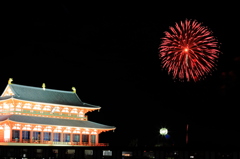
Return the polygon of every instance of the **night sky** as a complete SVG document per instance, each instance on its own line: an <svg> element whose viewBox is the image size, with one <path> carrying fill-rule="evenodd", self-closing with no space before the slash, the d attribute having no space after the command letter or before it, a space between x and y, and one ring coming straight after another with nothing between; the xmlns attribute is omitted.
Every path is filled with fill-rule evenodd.
<svg viewBox="0 0 240 159"><path fill-rule="evenodd" d="M240 139L239 122L239 87L240 82L239 75L240 64L239 45L239 9L236 9L237 4L218 3L214 5L206 4L179 4L169 3L134 6L119 4L109 4L103 7L97 6L56 2L43 4L10 4L3 8L2 29L1 66L0 87L3 92L9 78L13 78L13 83L18 84L41 87L42 83L46 83L46 88L65 90L70 90L74 86L80 99L84 102L101 106L101 111L88 113L89 120L108 125L116 126L115 132L105 132L100 135L100 142L107 142L113 145L128 145L135 142L140 146L152 146L160 141L159 130L162 126L168 128L170 137L169 142L179 146L184 145L186 124L189 124L189 144L215 144L230 145L239 143ZM205 80L197 82L181 82L175 81L161 67L158 48L165 31L166 31L177 22L187 19L195 19L211 30L221 44L221 54L215 70L211 76L207 76Z"/></svg>

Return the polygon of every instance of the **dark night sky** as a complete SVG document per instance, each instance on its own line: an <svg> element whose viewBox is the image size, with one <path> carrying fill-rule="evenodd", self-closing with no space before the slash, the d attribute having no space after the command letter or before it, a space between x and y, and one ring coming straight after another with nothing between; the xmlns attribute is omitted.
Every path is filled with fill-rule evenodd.
<svg viewBox="0 0 240 159"><path fill-rule="evenodd" d="M0 87L3 92L9 78L13 78L13 83L41 87L42 83L46 83L46 87L53 89L70 90L73 86L77 88L77 93L83 102L101 106L101 112L89 112L89 120L118 127L114 132L108 132L101 134L100 142L108 142L113 145L118 144L127 145L133 140L137 138L140 145L148 145L155 144L159 137L158 129L164 126L169 129L171 138L177 146L184 143L185 124L189 123L189 142L194 144L211 143L235 144L240 140L238 108L239 104L239 74L240 56L238 50L239 25L238 21L239 10L235 9L236 4L219 3L214 6L203 4L154 4L142 7L109 4L110 7L95 7L77 4L59 3L53 4L14 4L4 7L4 12L2 20L2 38L4 42L2 42ZM203 81L195 83L179 82L174 82L167 72L162 70L158 56L158 47L167 28L186 18L197 20L210 28L221 43L221 53L218 64L217 70Z"/></svg>

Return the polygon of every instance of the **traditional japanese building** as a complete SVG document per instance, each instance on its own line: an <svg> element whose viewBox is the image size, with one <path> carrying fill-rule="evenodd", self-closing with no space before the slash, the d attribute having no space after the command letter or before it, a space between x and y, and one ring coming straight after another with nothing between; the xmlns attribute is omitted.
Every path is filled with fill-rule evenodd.
<svg viewBox="0 0 240 159"><path fill-rule="evenodd" d="M94 105L82 102L76 93L76 90L73 86L73 91L65 91L45 88L45 84L40 87L35 87L16 84L11 83L13 79L10 79L0 98L0 145L33 145L48 146L52 145L87 146L107 146L107 143L99 143L99 134L108 131L114 131L116 127L97 123L88 120L87 116L85 114L92 111L100 110L101 107Z"/></svg>

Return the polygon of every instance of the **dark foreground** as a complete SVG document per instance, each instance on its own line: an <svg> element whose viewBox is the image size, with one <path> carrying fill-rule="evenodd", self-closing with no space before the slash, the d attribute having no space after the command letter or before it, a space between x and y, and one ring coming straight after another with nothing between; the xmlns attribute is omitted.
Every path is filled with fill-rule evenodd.
<svg viewBox="0 0 240 159"><path fill-rule="evenodd" d="M29 146L0 146L0 159L148 159L152 158L157 159L209 159L240 159L240 150L235 147L207 147L209 146L201 147L183 147L185 148L170 147L166 148L162 147L71 147L63 147L49 146L45 147Z"/></svg>

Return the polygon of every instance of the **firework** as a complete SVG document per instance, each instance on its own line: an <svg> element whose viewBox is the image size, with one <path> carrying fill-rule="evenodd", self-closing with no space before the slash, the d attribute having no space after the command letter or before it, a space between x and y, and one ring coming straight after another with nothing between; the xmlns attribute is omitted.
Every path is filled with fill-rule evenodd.
<svg viewBox="0 0 240 159"><path fill-rule="evenodd" d="M165 32L165 37L162 38L162 42L159 48L159 57L161 60L162 68L167 70L169 74L173 74L173 79L178 79L181 81L189 81L193 80L195 82L205 78L209 74L216 68L216 63L220 53L218 40L213 36L211 31L206 27L199 23L195 20L189 20L185 20L175 24L175 27L170 27L170 32Z"/></svg>

